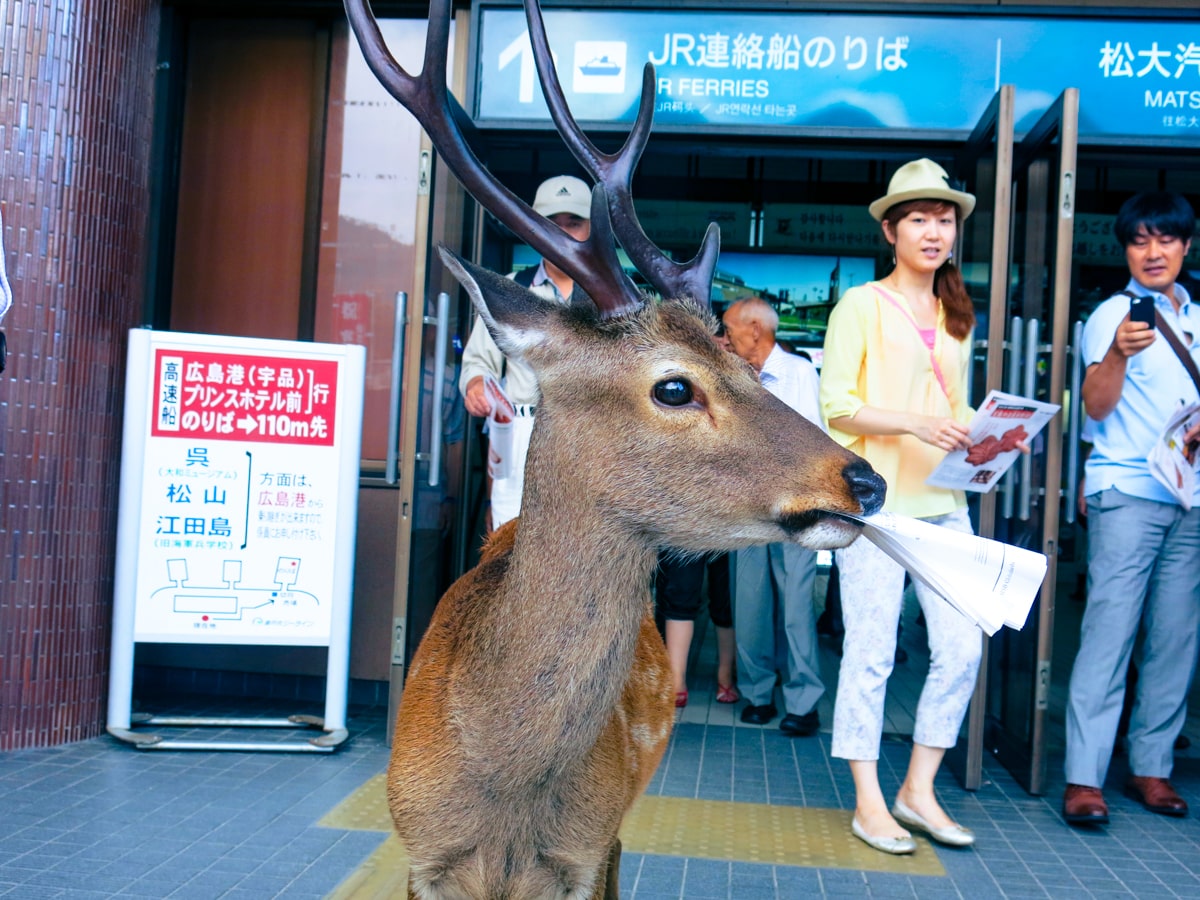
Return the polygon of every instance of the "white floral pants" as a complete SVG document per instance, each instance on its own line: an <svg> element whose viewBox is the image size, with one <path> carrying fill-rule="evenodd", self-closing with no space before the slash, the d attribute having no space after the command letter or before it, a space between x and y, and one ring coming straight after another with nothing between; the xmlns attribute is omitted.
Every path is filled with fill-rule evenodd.
<svg viewBox="0 0 1200 900"><path fill-rule="evenodd" d="M898 624L903 601L904 569L863 536L837 553L845 632L834 714L832 756L852 760L877 760L879 755L887 681L893 669ZM915 743L937 748L949 748L955 745L975 684L982 651L982 630L927 587L916 581L916 593L925 617L931 655L930 667L919 700L913 737ZM924 520L962 532L972 532L966 508Z"/></svg>

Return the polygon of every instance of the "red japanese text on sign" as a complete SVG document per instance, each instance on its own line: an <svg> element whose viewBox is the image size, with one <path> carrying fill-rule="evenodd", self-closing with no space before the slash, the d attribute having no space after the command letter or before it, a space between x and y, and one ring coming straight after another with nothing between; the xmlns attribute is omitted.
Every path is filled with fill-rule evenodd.
<svg viewBox="0 0 1200 900"><path fill-rule="evenodd" d="M314 446L333 446L337 407L338 361L197 351L185 348L159 348L156 352L152 435Z"/></svg>

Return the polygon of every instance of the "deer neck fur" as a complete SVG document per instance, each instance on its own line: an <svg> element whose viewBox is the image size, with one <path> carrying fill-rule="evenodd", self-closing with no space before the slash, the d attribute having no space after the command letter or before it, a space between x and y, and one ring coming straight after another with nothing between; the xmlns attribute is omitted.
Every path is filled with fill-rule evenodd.
<svg viewBox="0 0 1200 900"><path fill-rule="evenodd" d="M516 785L522 781L522 769L535 776L576 764L591 751L619 701L633 663L641 622L650 607L649 584L658 549L625 527L588 495L588 467L585 459L552 458L560 442L553 432L551 410L539 411L539 421L530 446L521 516L507 566L477 628L467 637L473 645L460 656L472 662L461 685L463 708L472 710L471 734L479 735L481 762L489 757ZM512 758L513 730L520 730L521 759Z"/></svg>

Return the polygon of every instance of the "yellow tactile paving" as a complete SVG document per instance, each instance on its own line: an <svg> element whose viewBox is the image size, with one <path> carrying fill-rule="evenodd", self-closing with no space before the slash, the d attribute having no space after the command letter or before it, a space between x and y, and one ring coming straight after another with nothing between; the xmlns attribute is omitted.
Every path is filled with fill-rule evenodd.
<svg viewBox="0 0 1200 900"><path fill-rule="evenodd" d="M371 778L347 797L317 823L319 826L347 830L361 830L390 832L393 828L387 805L386 797L385 774L381 773Z"/></svg>
<svg viewBox="0 0 1200 900"><path fill-rule="evenodd" d="M408 860L403 847L395 835L391 834L386 839L359 868L327 896L325 900L393 900L407 896Z"/></svg>
<svg viewBox="0 0 1200 900"><path fill-rule="evenodd" d="M850 833L850 812L837 810L643 795L625 819L620 833L624 850L632 852L717 859L796 866L894 872L912 875L945 875L945 871L932 847L918 838L918 852L910 856L890 856L869 848Z"/></svg>
<svg viewBox="0 0 1200 900"><path fill-rule="evenodd" d="M623 824L621 835L624 850L631 852L797 866L891 872L913 875L945 875L945 871L931 845L918 837L918 852L910 856L891 856L872 850L850 834L848 811L706 800L646 795L639 799ZM395 890L401 870L406 878L407 861L400 843L391 836L367 862L331 896L338 898L368 898L390 896L385 890ZM386 803L383 774L373 777L321 820L320 825L341 829L389 832L392 826Z"/></svg>

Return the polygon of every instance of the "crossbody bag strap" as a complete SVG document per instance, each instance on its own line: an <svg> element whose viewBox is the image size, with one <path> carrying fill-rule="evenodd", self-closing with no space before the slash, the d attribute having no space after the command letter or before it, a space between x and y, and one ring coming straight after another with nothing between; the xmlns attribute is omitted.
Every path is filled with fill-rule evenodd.
<svg viewBox="0 0 1200 900"><path fill-rule="evenodd" d="M1200 372L1193 357L1183 345L1178 336L1155 306L1155 320L1158 331L1164 337L1187 371L1196 387L1198 394L1200 394ZM1153 303L1153 298L1147 297L1139 298L1128 290L1118 292L1133 299L1150 299Z"/></svg>
<svg viewBox="0 0 1200 900"><path fill-rule="evenodd" d="M1186 369L1197 389L1198 394L1200 394L1200 372L1193 358L1174 331L1165 320L1161 313L1155 308L1156 325L1159 331L1167 341Z"/></svg>
<svg viewBox="0 0 1200 900"><path fill-rule="evenodd" d="M909 321L924 346L924 339L919 326L910 312L901 304L876 284L871 284L872 288L882 297L893 305ZM932 348L928 348L931 366L939 384L945 396L950 400L950 395L945 378Z"/></svg>

